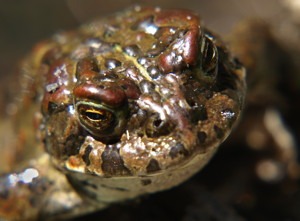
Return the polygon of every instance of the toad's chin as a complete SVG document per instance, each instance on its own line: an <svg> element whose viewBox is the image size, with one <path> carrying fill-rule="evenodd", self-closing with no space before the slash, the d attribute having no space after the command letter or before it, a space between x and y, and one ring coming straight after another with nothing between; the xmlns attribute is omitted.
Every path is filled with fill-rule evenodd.
<svg viewBox="0 0 300 221"><path fill-rule="evenodd" d="M99 202L108 204L110 203L122 201L135 198L138 196L165 190L177 186L188 179L204 167L214 154L216 148L215 148L208 154L198 154L189 161L179 167L164 170L150 174L141 176L128 176L106 177L83 173L82 171L70 172L67 176L71 184L83 197L92 198L95 203Z"/></svg>

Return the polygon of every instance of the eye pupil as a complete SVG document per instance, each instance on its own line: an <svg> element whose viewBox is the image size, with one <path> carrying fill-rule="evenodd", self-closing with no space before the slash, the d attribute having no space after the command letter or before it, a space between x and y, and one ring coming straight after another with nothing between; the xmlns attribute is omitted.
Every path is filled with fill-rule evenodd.
<svg viewBox="0 0 300 221"><path fill-rule="evenodd" d="M88 118L93 121L102 121L106 119L106 117L103 113L91 111L86 111L85 113L87 118Z"/></svg>
<svg viewBox="0 0 300 221"><path fill-rule="evenodd" d="M161 126L162 122L163 123L161 119L156 119L153 123L154 126L157 127Z"/></svg>

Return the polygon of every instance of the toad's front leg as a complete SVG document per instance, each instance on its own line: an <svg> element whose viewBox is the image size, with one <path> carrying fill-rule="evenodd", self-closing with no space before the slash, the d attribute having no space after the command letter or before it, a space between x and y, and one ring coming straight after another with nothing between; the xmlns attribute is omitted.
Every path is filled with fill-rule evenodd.
<svg viewBox="0 0 300 221"><path fill-rule="evenodd" d="M55 220L88 213L102 208L107 205L103 204L91 205L84 200L74 191L65 175L54 168L49 160L49 156L45 154L38 159L33 161L28 166L17 173L11 173L0 177L0 220L11 220L15 221L20 220Z"/></svg>

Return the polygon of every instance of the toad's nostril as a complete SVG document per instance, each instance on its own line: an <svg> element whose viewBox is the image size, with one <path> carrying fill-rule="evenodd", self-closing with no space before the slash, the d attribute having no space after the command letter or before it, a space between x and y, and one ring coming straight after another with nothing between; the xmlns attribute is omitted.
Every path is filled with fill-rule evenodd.
<svg viewBox="0 0 300 221"><path fill-rule="evenodd" d="M170 122L167 120L163 120L157 115L152 115L154 116L150 116L146 123L146 127L145 131L147 136L150 137L156 137L168 135L172 130L174 127L174 125Z"/></svg>

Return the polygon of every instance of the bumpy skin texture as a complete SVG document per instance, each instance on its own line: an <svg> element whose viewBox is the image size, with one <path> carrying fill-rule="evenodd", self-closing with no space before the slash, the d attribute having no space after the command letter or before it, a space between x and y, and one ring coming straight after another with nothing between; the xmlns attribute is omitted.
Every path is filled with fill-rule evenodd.
<svg viewBox="0 0 300 221"><path fill-rule="evenodd" d="M227 137L238 118L242 109L245 90L244 69L230 54L219 39L201 26L199 17L190 11L135 7L121 13L85 25L76 31L58 34L48 41L39 44L25 63L24 70L33 80L27 82L25 87L31 93L23 97L22 105L40 107L38 130L39 143L43 143L48 155L32 163L31 167L39 171L39 176L33 177L33 181L42 180L45 199L54 189L64 195L79 194L70 198L79 201L67 208L41 207L31 218L41 214L48 214L47 217L68 211L70 216L98 209L110 203L133 198L142 194L163 190L177 185L190 177L206 164L222 141ZM7 183L9 175L2 178L2 186L7 196L0 198L0 205L7 206L13 188L23 182L28 198L36 188L29 190L19 174L14 186ZM22 214L33 205L29 205L14 213ZM51 204L55 199L37 201ZM41 169L46 164L49 171ZM0 209L0 214L8 215ZM9 219L18 219L13 216Z"/></svg>

